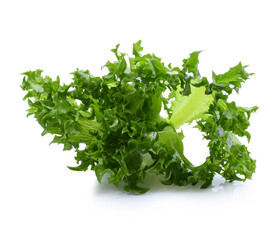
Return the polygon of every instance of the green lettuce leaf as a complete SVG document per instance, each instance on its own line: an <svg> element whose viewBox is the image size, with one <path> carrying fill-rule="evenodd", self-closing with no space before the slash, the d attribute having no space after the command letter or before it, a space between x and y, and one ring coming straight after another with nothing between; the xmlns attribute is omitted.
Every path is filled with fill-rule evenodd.
<svg viewBox="0 0 280 240"><path fill-rule="evenodd" d="M49 134L54 135L52 143L64 144L64 150L75 149L77 166L68 166L72 170L79 171L94 170L99 183L107 175L109 183L128 192L143 193L150 190L145 181L147 175L160 175L162 183L182 186L190 184L194 185L199 183L202 189L210 186L215 175L219 174L228 181L244 181L251 178L256 166L256 161L251 158L247 147L240 142L239 137L245 137L250 141L251 136L248 131L250 116L259 108L255 106L250 108L237 106L235 102L228 101L228 96L234 91L238 92L244 82L252 75L245 71L246 67L240 63L222 75L213 73L211 81L200 75L198 68L200 51L191 53L189 58L183 60L182 68L166 66L161 59L153 54L142 54L143 48L140 41L133 44L132 56L119 52L119 44L112 51L117 59L113 62L109 61L103 66L108 69L108 74L98 77L91 75L89 71L78 69L72 73L72 82L68 85L60 83L59 76L54 80L44 75L42 70L38 70L25 72L21 88L27 92L24 99L28 100L29 109L27 115L33 115L43 129L42 135ZM184 156L183 133L178 130L183 124L189 124L193 122L207 140L210 154L202 165L195 166ZM160 114L163 108L167 113L168 117L164 118ZM170 91L169 97L165 97L166 91ZM84 149L80 148L83 144L87 145Z"/></svg>

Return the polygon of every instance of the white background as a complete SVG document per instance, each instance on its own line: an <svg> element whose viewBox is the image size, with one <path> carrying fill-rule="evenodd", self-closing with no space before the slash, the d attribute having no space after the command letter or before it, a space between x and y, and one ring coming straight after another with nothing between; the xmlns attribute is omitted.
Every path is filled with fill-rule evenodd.
<svg viewBox="0 0 280 240"><path fill-rule="evenodd" d="M280 166L279 147L279 91L280 87L279 70L280 43L279 26L280 19L278 1L175 1L82 1L29 1L0 0L0 185L0 240L18 239L201 239L280 239L279 176ZM244 106L258 105L261 109L252 116L250 130L252 137L249 147L253 158L257 159L257 169L253 179L244 183L222 184L219 178L215 180L214 186L206 190L188 187L167 187L152 183L152 190L143 195L137 196L125 193L105 184L99 185L93 172L76 172L66 169L67 165L75 165L74 152L62 152L62 146L54 145L48 146L52 136L40 137L42 130L33 118L26 119L27 103L22 101L24 94L19 86L22 80L21 72L40 68L53 77L60 74L62 81L70 82L70 73L77 68L88 69L95 75L100 74L100 69L108 59L113 59L113 55L110 51L117 43L121 43L120 50L131 53L132 43L142 38L145 52L153 52L165 62L180 66L182 58L187 58L192 51L203 50L200 59L200 68L202 75L210 76L213 69L216 73L223 73L240 61L244 64L249 64L248 71L256 73L244 86L236 100L239 105ZM192 146L186 146L186 151L200 159L199 154L204 153L199 141L192 142Z"/></svg>

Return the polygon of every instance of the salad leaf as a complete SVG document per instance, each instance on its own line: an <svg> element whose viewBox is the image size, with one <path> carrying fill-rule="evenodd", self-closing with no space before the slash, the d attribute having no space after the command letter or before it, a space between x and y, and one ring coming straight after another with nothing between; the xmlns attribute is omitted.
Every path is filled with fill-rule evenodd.
<svg viewBox="0 0 280 240"><path fill-rule="evenodd" d="M21 88L28 93L23 98L28 100L29 105L28 114L34 116L43 129L42 135L49 134L54 134L53 143L64 144L64 150L75 149L77 165L67 168L78 171L94 170L100 184L106 174L110 183L129 192L143 193L150 189L145 184L146 175L158 175L162 177L162 183L182 186L190 184L200 184L201 188L206 188L210 186L215 175L219 174L228 181L244 181L251 178L256 166L256 161L251 158L247 147L240 142L239 137L246 137L249 142L251 136L248 131L250 115L258 109L257 105L250 108L236 106L236 103L228 100L229 95L234 91L238 92L244 82L252 75L245 71L246 67L239 63L224 74L212 74L212 82L200 75L198 68L200 51L191 53L189 58L183 60L182 68L167 66L154 54L142 54L143 48L140 41L133 44L133 56L118 52L119 44L112 51L117 59L113 62L108 61L104 67L108 69L108 74L101 77L94 76L87 70L78 69L72 73L72 81L69 85L61 84L59 76L54 80L42 74L43 70L38 70L25 72ZM209 142L209 155L201 166L195 166L184 156L183 133L178 130L184 124L194 123ZM162 107L169 116L165 118L160 115ZM166 91L170 92L168 97L164 97ZM80 148L81 144L86 144L85 149Z"/></svg>

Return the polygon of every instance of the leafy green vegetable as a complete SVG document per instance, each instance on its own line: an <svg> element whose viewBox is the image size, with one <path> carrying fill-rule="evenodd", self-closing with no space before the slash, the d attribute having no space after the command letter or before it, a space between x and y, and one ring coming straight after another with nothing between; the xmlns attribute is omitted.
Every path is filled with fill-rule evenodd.
<svg viewBox="0 0 280 240"><path fill-rule="evenodd" d="M116 57L115 63L108 61L104 66L109 70L107 75L99 77L91 75L88 70L84 71L78 69L72 73L73 81L68 85L60 84L60 79L53 80L47 76L42 75L42 70L30 71L23 73L24 77L21 88L28 92L23 99L28 99L29 108L28 115L33 115L44 129L42 135L49 133L54 135L53 143L64 144L64 150L75 149L78 166L68 168L78 171L94 170L99 182L107 174L109 183L130 192L143 193L149 189L145 186L145 179L147 175L161 175L163 184L183 185L200 183L202 189L210 186L215 174L219 174L229 181L244 181L251 178L256 166L246 146L239 141L238 137L246 137L250 141L250 135L247 130L251 113L256 111L258 107L246 108L236 106L235 102L228 102L228 96L234 91L238 92L241 86L250 76L245 70L246 66L240 63L223 74L213 74L211 83L206 77L201 77L198 68L198 57L201 52L193 52L188 59L184 59L182 68L167 66L157 57L153 54L142 54L141 40L133 44L133 57L118 52L119 44L112 51ZM194 166L183 154L183 133L177 130L184 124L189 124L195 121L198 129L202 132L205 139L210 140L208 145L210 154L202 165ZM160 114L162 107L168 114L168 118L163 118ZM167 98L162 95L167 90L171 91ZM81 143L87 144L84 150L80 148Z"/></svg>

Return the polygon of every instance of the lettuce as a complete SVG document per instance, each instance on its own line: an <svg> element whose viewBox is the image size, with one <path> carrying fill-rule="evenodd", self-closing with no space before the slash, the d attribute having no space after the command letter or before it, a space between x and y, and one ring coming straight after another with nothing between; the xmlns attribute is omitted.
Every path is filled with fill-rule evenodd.
<svg viewBox="0 0 280 240"><path fill-rule="evenodd" d="M223 74L212 74L212 82L200 75L198 68L200 51L191 53L188 59L184 59L182 68L167 66L153 54L142 54L141 40L133 44L133 56L118 52L119 44L112 51L116 57L116 61L112 62L108 61L105 65L109 73L101 77L91 75L89 71L77 70L72 73L73 81L68 85L60 83L59 76L54 80L47 76L42 75L42 70L30 71L23 73L24 77L21 87L27 93L23 99L28 99L29 108L27 113L34 116L43 129L42 135L49 134L54 134L53 143L64 144L64 150L75 149L77 165L68 169L79 171L94 170L100 184L104 175L108 176L108 182L128 192L143 193L150 189L145 185L146 175L160 175L163 184L170 184L182 186L189 184L199 184L202 189L210 186L215 174L219 174L228 181L244 181L251 178L256 166L256 161L251 158L247 147L240 142L239 137L246 137L250 142L250 134L247 130L251 114L257 110L257 106L249 108L240 107L228 100L229 95L234 91L238 92L242 85L252 74L247 73L244 66L240 63L233 67ZM195 166L184 156L183 133L178 130L182 125L195 123L195 127L201 131L205 139L209 141L209 155L201 166ZM162 108L166 112L168 117L161 117ZM85 148L81 149L81 144L86 144ZM165 97L167 90L169 95Z"/></svg>

